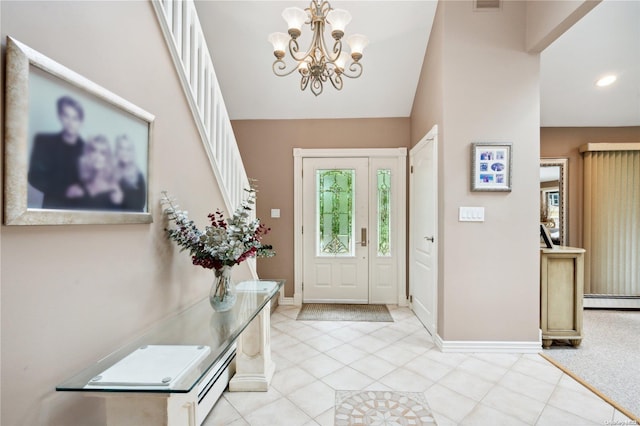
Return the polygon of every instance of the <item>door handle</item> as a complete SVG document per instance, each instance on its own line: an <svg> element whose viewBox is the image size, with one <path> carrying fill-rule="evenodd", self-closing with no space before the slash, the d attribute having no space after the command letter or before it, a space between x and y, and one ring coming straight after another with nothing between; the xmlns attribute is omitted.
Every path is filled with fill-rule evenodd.
<svg viewBox="0 0 640 426"><path fill-rule="evenodd" d="M433 243L434 242L434 238L433 236L431 237L425 237L424 236L425 240L429 241Z"/></svg>
<svg viewBox="0 0 640 426"><path fill-rule="evenodd" d="M367 245L367 228L361 228L361 241L356 242L356 244L361 244L362 247L366 247Z"/></svg>

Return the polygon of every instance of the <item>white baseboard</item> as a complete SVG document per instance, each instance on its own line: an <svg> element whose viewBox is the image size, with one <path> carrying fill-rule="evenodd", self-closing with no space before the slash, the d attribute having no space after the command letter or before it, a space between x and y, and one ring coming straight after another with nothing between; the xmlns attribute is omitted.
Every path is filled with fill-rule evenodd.
<svg viewBox="0 0 640 426"><path fill-rule="evenodd" d="M444 341L437 333L434 338L436 345L442 352L457 353L537 353L541 352L541 341Z"/></svg>
<svg viewBox="0 0 640 426"><path fill-rule="evenodd" d="M281 296L278 301L278 304L281 305L289 305L293 306L294 304L294 298L292 297L287 297Z"/></svg>
<svg viewBox="0 0 640 426"><path fill-rule="evenodd" d="M294 305L294 297L286 297L284 294L284 288L282 288L279 293L278 300L278 305Z"/></svg>

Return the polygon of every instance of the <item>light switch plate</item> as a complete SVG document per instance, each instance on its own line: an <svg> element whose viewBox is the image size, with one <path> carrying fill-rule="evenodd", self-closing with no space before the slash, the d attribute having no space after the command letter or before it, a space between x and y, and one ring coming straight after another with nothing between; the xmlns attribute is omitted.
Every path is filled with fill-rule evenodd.
<svg viewBox="0 0 640 426"><path fill-rule="evenodd" d="M459 207L459 222L484 222L485 216L484 207Z"/></svg>
<svg viewBox="0 0 640 426"><path fill-rule="evenodd" d="M271 218L280 218L280 209L271 209Z"/></svg>

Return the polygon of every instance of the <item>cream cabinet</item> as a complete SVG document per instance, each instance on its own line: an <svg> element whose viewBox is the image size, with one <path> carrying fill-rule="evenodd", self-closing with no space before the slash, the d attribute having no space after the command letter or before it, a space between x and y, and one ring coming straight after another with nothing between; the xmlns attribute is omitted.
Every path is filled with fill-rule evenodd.
<svg viewBox="0 0 640 426"><path fill-rule="evenodd" d="M551 345L553 340L568 340L576 348L582 341L584 273L584 249L570 247L558 246L551 249L541 248L541 293L541 326L543 347L547 348Z"/></svg>

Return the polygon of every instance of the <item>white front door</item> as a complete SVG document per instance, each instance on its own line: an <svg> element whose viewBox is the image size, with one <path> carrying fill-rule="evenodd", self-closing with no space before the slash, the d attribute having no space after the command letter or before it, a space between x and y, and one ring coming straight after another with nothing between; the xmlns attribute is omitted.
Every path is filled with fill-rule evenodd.
<svg viewBox="0 0 640 426"><path fill-rule="evenodd" d="M368 158L303 158L303 249L304 253L303 292L304 303L317 302L369 303L368 271L369 195L369 187Z"/></svg>
<svg viewBox="0 0 640 426"><path fill-rule="evenodd" d="M410 152L410 229L409 234L410 246L409 275L411 302L411 306L416 315L433 336L436 332L437 286L437 154L437 128L433 128Z"/></svg>

